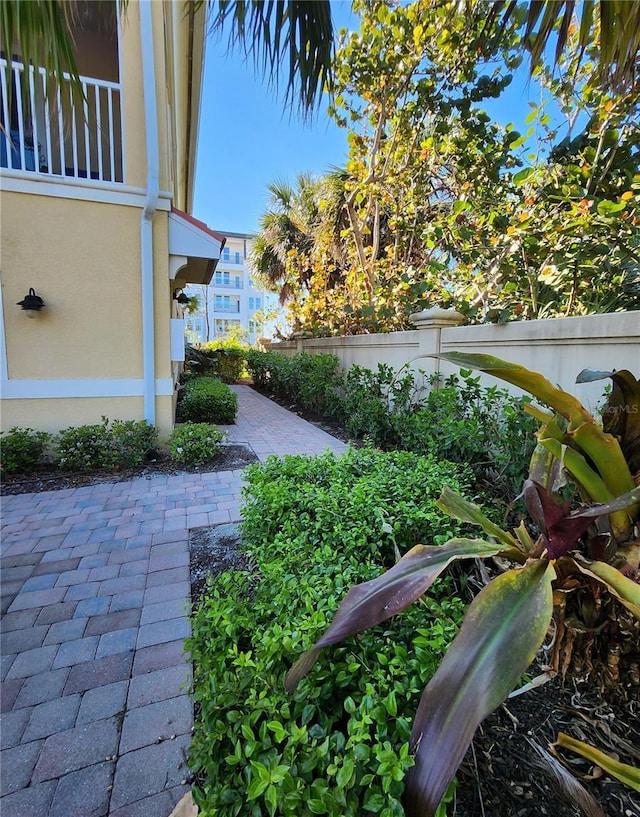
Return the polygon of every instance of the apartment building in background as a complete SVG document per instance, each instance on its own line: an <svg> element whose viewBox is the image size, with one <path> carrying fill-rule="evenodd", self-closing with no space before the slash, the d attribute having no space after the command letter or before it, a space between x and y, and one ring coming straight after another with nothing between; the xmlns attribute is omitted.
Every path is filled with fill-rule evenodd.
<svg viewBox="0 0 640 817"><path fill-rule="evenodd" d="M254 346L259 338L271 338L275 330L276 323L282 328L282 315L273 315L279 311L278 295L264 290L252 280L247 262L252 236L244 233L224 232L225 242L214 274L209 285L191 286L185 291L188 296L197 295L200 301L199 311L185 315L185 333L188 342L197 344L222 339L232 328L239 327L248 333L247 341Z"/></svg>

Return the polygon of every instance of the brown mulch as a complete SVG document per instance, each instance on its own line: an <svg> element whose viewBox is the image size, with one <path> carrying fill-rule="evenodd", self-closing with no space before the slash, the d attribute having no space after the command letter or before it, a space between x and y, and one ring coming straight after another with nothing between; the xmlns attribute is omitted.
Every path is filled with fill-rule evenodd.
<svg viewBox="0 0 640 817"><path fill-rule="evenodd" d="M482 723L458 773L459 784L451 814L457 817L579 817L586 812L577 807L574 795L563 792L553 768L561 760L561 768L569 769L598 803L606 817L640 817L640 794L605 774L595 765L575 754L553 746L559 731L588 743L630 765L638 765L640 758L640 699L631 697L623 706L608 702L588 688L577 688L556 678L546 684L509 700Z"/></svg>
<svg viewBox="0 0 640 817"><path fill-rule="evenodd" d="M79 487L103 483L115 483L142 477L150 477L158 474L173 475L185 473L205 473L240 469L259 460L249 447L241 445L222 445L214 459L199 466L191 467L179 467L166 455L158 454L140 466L120 469L100 469L87 472L66 472L57 467L42 465L29 475L17 474L3 477L0 489L1 495L13 495Z"/></svg>

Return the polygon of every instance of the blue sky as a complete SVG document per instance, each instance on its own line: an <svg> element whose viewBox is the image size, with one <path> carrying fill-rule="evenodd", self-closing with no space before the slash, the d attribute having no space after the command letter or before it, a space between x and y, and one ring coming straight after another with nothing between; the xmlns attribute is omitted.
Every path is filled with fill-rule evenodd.
<svg viewBox="0 0 640 817"><path fill-rule="evenodd" d="M303 123L283 109L283 103L238 52L227 56L225 39L210 38L207 43L195 188L194 215L216 230L238 232L256 232L259 218L266 208L269 195L266 187L271 181L284 179L294 181L298 172L321 173L345 161L347 150L346 130L337 128L321 109L311 126ZM524 65L502 99L485 106L492 117L503 124L513 121L522 133L524 119L530 111L528 99L537 100L536 84L527 82L527 69ZM340 27L356 19L351 15L349 2L337 2L334 14Z"/></svg>

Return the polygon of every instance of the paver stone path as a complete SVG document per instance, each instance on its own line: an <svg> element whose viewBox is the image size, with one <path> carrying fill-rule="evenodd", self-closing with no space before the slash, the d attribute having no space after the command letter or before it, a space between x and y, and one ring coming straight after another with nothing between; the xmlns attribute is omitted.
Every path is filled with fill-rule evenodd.
<svg viewBox="0 0 640 817"><path fill-rule="evenodd" d="M192 671L182 643L191 632L187 615L190 595L188 530L240 519L241 470L199 474L161 475L121 482L2 498L0 647L2 673L0 731L0 813L14 817L167 817L189 787L186 759L194 719L188 687ZM318 454L327 448L339 454L346 445L244 386L234 386L240 400L237 424L228 428L230 442L249 444L261 460L272 454Z"/></svg>

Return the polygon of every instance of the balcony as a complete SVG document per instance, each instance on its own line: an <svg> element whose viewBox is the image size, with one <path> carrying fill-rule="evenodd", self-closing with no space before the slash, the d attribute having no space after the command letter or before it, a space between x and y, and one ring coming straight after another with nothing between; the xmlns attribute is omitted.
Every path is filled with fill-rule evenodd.
<svg viewBox="0 0 640 817"><path fill-rule="evenodd" d="M227 265L227 264L236 265L243 265L244 261L244 258L242 253L238 251L232 251L224 248L220 259L220 263Z"/></svg>
<svg viewBox="0 0 640 817"><path fill-rule="evenodd" d="M240 306L239 302L235 304L225 305L214 305L214 313L239 314L240 312Z"/></svg>
<svg viewBox="0 0 640 817"><path fill-rule="evenodd" d="M124 183L123 165L121 97L120 83L82 76L82 99L72 94L69 74L65 74L63 84L57 87L43 69L14 62L11 69L5 59L0 59L0 167L15 171L49 177L87 179L110 183Z"/></svg>
<svg viewBox="0 0 640 817"><path fill-rule="evenodd" d="M218 278L215 278L211 285L213 287L216 289L224 289L243 290L243 284L242 280L221 282Z"/></svg>

